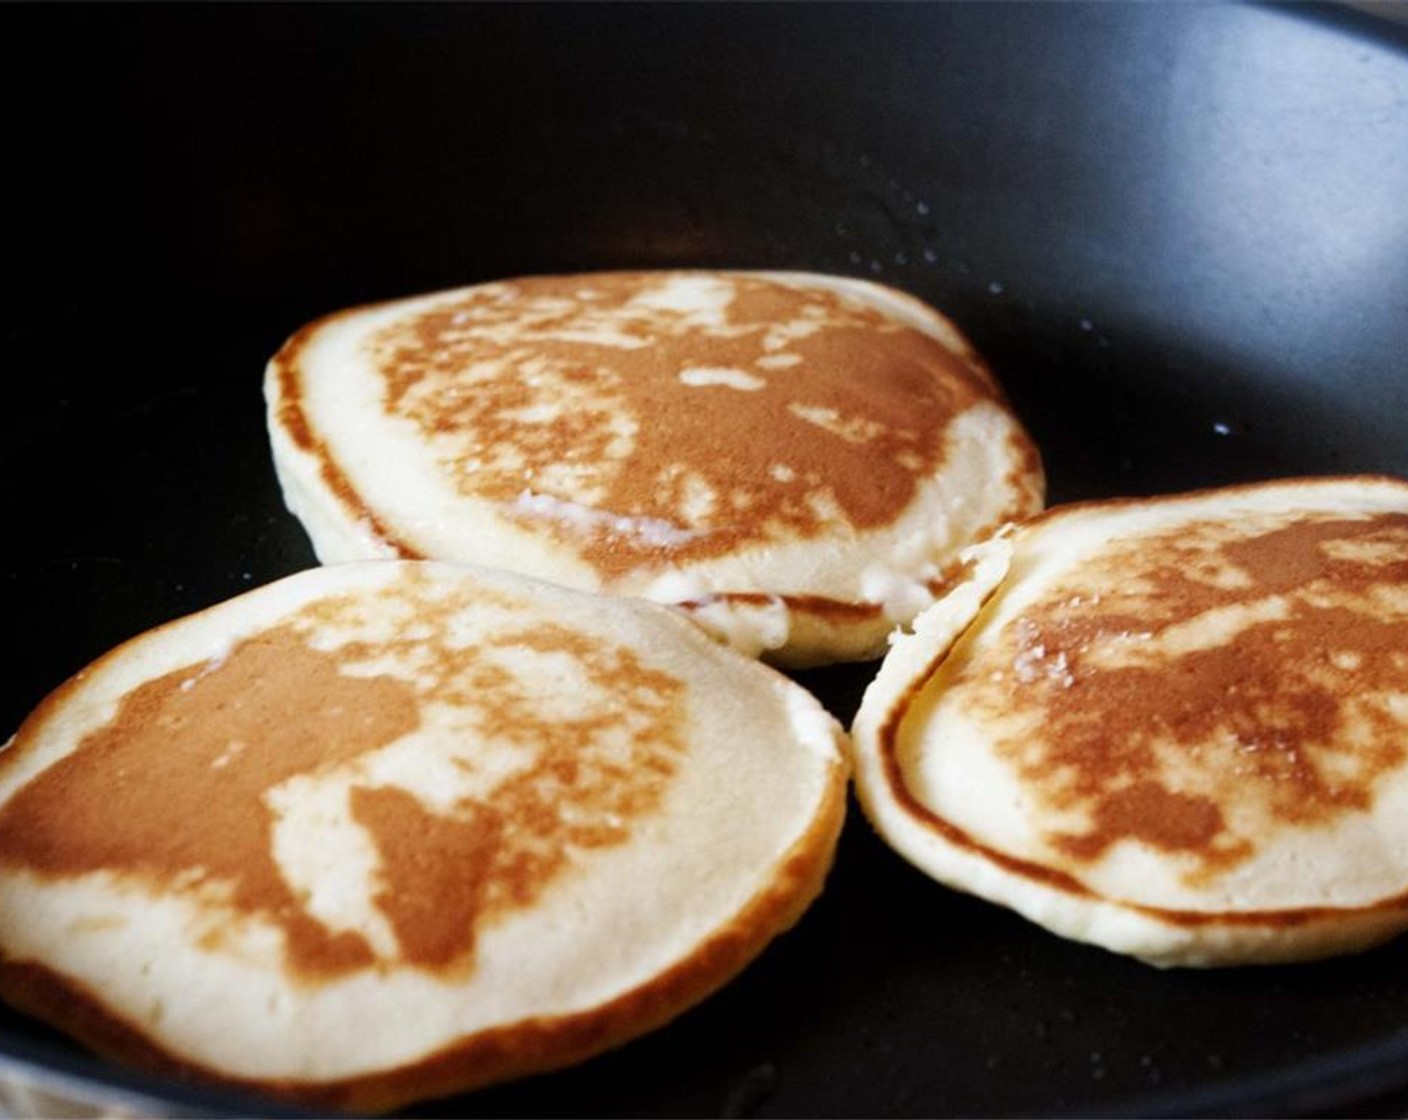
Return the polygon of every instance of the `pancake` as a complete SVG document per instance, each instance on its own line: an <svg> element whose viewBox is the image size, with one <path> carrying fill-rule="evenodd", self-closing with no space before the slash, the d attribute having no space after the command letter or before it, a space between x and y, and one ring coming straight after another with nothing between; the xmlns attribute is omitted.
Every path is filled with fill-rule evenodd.
<svg viewBox="0 0 1408 1120"><path fill-rule="evenodd" d="M935 600L957 550L1041 506L1044 483L1038 453L1012 414L990 372L950 322L910 296L864 281L802 273L640 272L533 277L455 290L333 314L296 333L269 364L265 384L274 461L288 507L301 519L322 562L383 557L426 558L499 567L582 589L671 603L747 654L792 666L878 657L889 632Z"/></svg>
<svg viewBox="0 0 1408 1120"><path fill-rule="evenodd" d="M1381 942L1408 927L1408 482L1369 476L1267 483L1144 501L1113 501L1055 509L967 554L967 579L898 640L864 698L854 726L858 794L870 821L898 852L941 882L1010 907L1053 931L1160 965L1208 966L1293 961L1350 952Z"/></svg>
<svg viewBox="0 0 1408 1120"><path fill-rule="evenodd" d="M842 731L813 698L784 677L717 644L674 612L650 604L591 596L516 576L430 562L386 562L318 567L145 634L102 658L46 699L0 754L0 994L116 1059L325 1107L378 1110L580 1060L662 1023L727 981L800 914L821 888L843 818L846 776Z"/></svg>

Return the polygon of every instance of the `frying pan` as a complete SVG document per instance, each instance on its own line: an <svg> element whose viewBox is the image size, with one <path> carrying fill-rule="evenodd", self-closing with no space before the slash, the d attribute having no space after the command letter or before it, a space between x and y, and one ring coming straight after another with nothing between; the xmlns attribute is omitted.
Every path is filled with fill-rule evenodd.
<svg viewBox="0 0 1408 1120"><path fill-rule="evenodd" d="M312 564L310 546L279 500L263 433L260 369L287 333L317 314L349 304L521 273L687 265L814 269L874 277L926 298L953 315L991 361L1045 454L1052 501L1159 492L1299 473L1408 470L1408 28L1336 6L1006 5L907 6L6 7L0 11L0 86L5 98L7 308L0 511L7 537L0 587L10 658L0 691L0 726L11 729L44 694L100 652L139 631ZM854 814L824 898L741 978L666 1029L573 1070L422 1107L422 1115L1273 1114L1400 1111L1408 1106L1408 941L1351 959L1297 967L1166 973L1054 938L997 908L943 890L890 854ZM114 1069L20 1014L0 1011L0 1047L9 1072L112 1104L175 1113L275 1114L276 1106ZM800 675L847 720L873 666Z"/></svg>

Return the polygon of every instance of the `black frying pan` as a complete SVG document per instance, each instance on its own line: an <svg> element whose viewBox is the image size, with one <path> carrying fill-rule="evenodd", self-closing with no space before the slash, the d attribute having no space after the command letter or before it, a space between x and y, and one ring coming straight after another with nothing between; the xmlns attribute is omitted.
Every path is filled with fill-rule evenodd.
<svg viewBox="0 0 1408 1120"><path fill-rule="evenodd" d="M0 577L11 663L0 689L0 727L11 729L43 694L100 652L143 629L311 564L306 539L281 506L263 436L260 369L285 335L315 314L361 301L527 272L690 264L826 270L876 277L929 299L954 316L988 356L1047 456L1052 501L1164 491L1295 473L1408 470L1408 29L1348 9L1185 5L676 6L0 8L7 312L0 507L8 542ZM1348 960L1291 968L1163 973L1049 936L998 909L942 890L882 848L856 813L823 900L738 981L667 1029L577 1069L426 1107L426 1114L798 1114L1367 1112L1408 1108L1408 941ZM273 1111L268 1106L114 1070L24 1017L3 1011L0 1045L15 1069L175 1111ZM871 668L841 668L801 676L847 719Z"/></svg>

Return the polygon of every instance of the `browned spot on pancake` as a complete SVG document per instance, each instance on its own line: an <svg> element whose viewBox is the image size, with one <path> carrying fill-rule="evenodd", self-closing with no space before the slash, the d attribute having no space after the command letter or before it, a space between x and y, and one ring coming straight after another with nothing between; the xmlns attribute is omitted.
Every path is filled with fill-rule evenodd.
<svg viewBox="0 0 1408 1120"><path fill-rule="evenodd" d="M1135 839L1168 851L1204 851L1224 829L1223 813L1211 799L1173 792L1154 782L1140 781L1109 793L1095 806L1095 829L1087 834L1059 838L1061 848L1078 858L1093 859L1102 855L1114 837Z"/></svg>
<svg viewBox="0 0 1408 1120"><path fill-rule="evenodd" d="M285 933L286 960L293 974L315 980L374 965L379 957L361 935L327 929L283 875L271 847L276 812L267 795L294 777L352 773L349 809L379 854L374 903L392 926L399 952L390 962L434 970L471 968L476 938L486 922L534 903L583 851L624 843L638 819L658 809L683 751L683 682L645 666L633 651L552 624L502 633L468 647L450 637L451 618L464 599L418 601L411 626L392 638L348 641L329 653L307 643L305 629L361 625L366 605L355 599L325 599L277 629L236 645L223 660L172 672L129 693L112 720L17 792L0 810L0 862L59 877L106 871L273 923ZM358 759L416 729L425 702L466 705L485 732L523 748L526 761L482 796L461 795L446 808L429 806L403 787L374 785L354 768ZM542 683L525 677L513 661L525 649L576 664L595 694L579 711L554 711ZM356 664L389 657L414 677L347 673ZM203 946L218 952L223 938L195 931ZM476 763L472 747L458 762L471 771Z"/></svg>
<svg viewBox="0 0 1408 1120"><path fill-rule="evenodd" d="M618 697L616 708L567 719L544 717L539 694L527 692L497 666L474 670L468 658L456 659L462 669L445 677L443 697L466 699L489 678L498 686L494 697L476 696L498 734L535 748L534 762L501 782L487 801L461 801L450 815L435 814L399 789L355 790L353 807L356 818L376 836L383 856L381 908L392 922L407 958L434 968L465 961L472 950L475 926L492 916L532 905L546 886L569 867L576 851L616 845L629 838L631 823L658 808L683 748L678 725L683 684L668 675L646 668L628 649L604 650L578 632L551 626L502 636L495 645L570 656L583 664L592 683ZM606 735L622 730L628 738L623 752L599 748Z"/></svg>
<svg viewBox="0 0 1408 1120"><path fill-rule="evenodd" d="M1408 716L1392 708L1389 697L1408 694L1408 515L1387 513L1359 518L1313 516L1249 519L1234 525L1197 524L1173 533L1121 542L1079 568L1007 628L997 647L962 667L953 684L966 699L1004 718L1015 712L1031 729L998 744L1029 784L1057 811L1077 811L1088 820L1082 831L1053 835L1051 841L1073 858L1092 860L1128 839L1189 859L1191 884L1254 855L1258 837L1277 827L1322 825L1373 805L1375 782L1408 759ZM1218 618L1233 620L1219 636L1169 648L1193 619L1214 624Z"/></svg>
<svg viewBox="0 0 1408 1120"><path fill-rule="evenodd" d="M271 854L271 816L260 800L269 789L296 775L334 767L413 730L419 718L410 686L387 678L354 679L341 675L337 657L312 650L291 628L282 627L236 646L219 668L202 676L199 665L164 675L129 693L113 720L84 739L81 746L22 788L0 811L0 860L58 877L108 870L188 891L276 921L286 933L289 962L300 971L323 975L370 963L371 951L360 936L330 932L308 915L279 872ZM360 714L355 726L334 712L340 709Z"/></svg>
<svg viewBox="0 0 1408 1120"><path fill-rule="evenodd" d="M467 933L474 931L494 868L494 852L504 844L500 818L475 805L466 808L459 819L430 811L413 795L397 787L355 787L351 792L353 817L378 839L382 887L375 898L378 908L389 918L404 956L428 968L447 968L465 954Z"/></svg>
<svg viewBox="0 0 1408 1120"><path fill-rule="evenodd" d="M886 525L912 501L918 481L941 464L949 423L978 400L999 400L985 373L929 336L825 290L800 290L759 278L645 274L536 277L487 287L376 336L372 354L386 381L386 409L416 422L463 493L502 504L524 527L572 539L599 569L615 575L667 555L673 560L715 556L744 544ZM680 279L724 285L733 295L718 322L698 322L640 301ZM593 523L531 505L540 496L610 513ZM610 329L620 346L591 335ZM796 327L790 338L778 324Z"/></svg>

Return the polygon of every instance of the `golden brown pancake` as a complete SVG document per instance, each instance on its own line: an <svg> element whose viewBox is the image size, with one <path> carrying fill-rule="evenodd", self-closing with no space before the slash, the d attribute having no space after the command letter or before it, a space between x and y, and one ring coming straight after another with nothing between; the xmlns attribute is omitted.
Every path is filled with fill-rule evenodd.
<svg viewBox="0 0 1408 1120"><path fill-rule="evenodd" d="M577 587L674 604L747 653L794 664L877 656L888 633L935 599L958 549L1041 507L1043 480L1039 458L982 361L948 321L910 296L868 282L802 273L636 272L522 278L346 311L304 327L272 360L266 380L272 447L284 493L324 562L395 555L487 564Z"/></svg>
<svg viewBox="0 0 1408 1120"><path fill-rule="evenodd" d="M120 1060L328 1107L379 1109L577 1061L662 1023L731 978L819 892L843 817L845 776L840 729L810 696L778 674L719 646L674 613L649 604L600 598L501 573L423 562L378 562L317 568L138 637L93 664L40 705L0 756L0 993Z"/></svg>
<svg viewBox="0 0 1408 1120"><path fill-rule="evenodd" d="M1097 503L1056 509L970 554L968 580L917 620L914 635L899 640L864 699L855 727L858 791L870 819L896 849L939 880L1012 907L1056 932L1165 965L1213 965L1296 960L1352 951L1386 939L1408 926L1408 483L1387 477L1358 477L1269 483L1159 499Z"/></svg>

